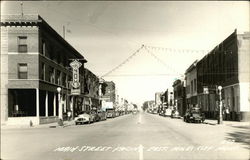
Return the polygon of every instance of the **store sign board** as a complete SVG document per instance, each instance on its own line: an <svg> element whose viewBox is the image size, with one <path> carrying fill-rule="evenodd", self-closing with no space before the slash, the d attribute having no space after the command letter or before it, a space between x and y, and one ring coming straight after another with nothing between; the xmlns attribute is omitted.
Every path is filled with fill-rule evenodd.
<svg viewBox="0 0 250 160"><path fill-rule="evenodd" d="M70 63L70 65L72 68L73 75L72 82L70 83L72 87L71 90L71 94L74 95L80 95L80 84L79 73L79 69L82 65L83 64L78 61L79 60L74 60L74 61Z"/></svg>

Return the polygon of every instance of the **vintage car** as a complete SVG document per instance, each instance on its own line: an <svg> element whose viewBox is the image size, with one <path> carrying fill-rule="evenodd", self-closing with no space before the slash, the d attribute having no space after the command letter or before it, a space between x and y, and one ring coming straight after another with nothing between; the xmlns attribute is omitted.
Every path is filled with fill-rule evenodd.
<svg viewBox="0 0 250 160"><path fill-rule="evenodd" d="M172 110L173 109L167 108L164 113L165 118L167 116L171 116Z"/></svg>
<svg viewBox="0 0 250 160"><path fill-rule="evenodd" d="M171 114L171 118L181 118L179 114L178 110L172 110Z"/></svg>
<svg viewBox="0 0 250 160"><path fill-rule="evenodd" d="M115 118L115 110L113 109L106 109L107 114L107 118Z"/></svg>
<svg viewBox="0 0 250 160"><path fill-rule="evenodd" d="M75 116L75 123L76 125L81 124L88 123L89 124L94 122L94 116L91 114L89 114L85 112L81 112L76 118Z"/></svg>
<svg viewBox="0 0 250 160"><path fill-rule="evenodd" d="M98 120L98 121L102 121L107 119L106 114L106 112L105 111L99 110L98 112L97 110Z"/></svg>
<svg viewBox="0 0 250 160"><path fill-rule="evenodd" d="M192 108L188 110L187 111L183 118L184 121L189 123L191 122L195 123L197 122L199 123L203 123L205 119L205 115L201 112L200 108Z"/></svg>

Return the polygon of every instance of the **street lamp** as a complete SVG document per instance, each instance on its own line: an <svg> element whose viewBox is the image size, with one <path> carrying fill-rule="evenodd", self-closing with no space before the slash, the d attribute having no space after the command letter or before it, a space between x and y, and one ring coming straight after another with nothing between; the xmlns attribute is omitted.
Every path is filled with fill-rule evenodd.
<svg viewBox="0 0 250 160"><path fill-rule="evenodd" d="M63 120L62 108L61 101L61 95L60 94L62 89L60 88L62 87L58 87L57 89L58 95L58 101L59 109L59 113L58 118L62 120Z"/></svg>
<svg viewBox="0 0 250 160"><path fill-rule="evenodd" d="M219 96L219 111L218 124L222 124L223 123L222 114L222 98L221 94L222 86L218 86Z"/></svg>

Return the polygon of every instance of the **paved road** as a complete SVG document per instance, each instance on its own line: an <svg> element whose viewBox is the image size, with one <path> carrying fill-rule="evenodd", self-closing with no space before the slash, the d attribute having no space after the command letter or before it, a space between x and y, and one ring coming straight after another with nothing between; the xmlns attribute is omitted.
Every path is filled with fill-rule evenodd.
<svg viewBox="0 0 250 160"><path fill-rule="evenodd" d="M1 157L5 160L18 160L25 159L32 160L36 159L51 160L139 160L190 159L208 159L206 160L215 159L249 159L249 149L248 142L244 141L249 137L246 134L249 129L244 127L239 128L227 126L212 125L204 124L193 124L185 123L180 119L172 119L168 117L163 117L146 113L141 113L136 115L127 115L88 125L72 126L61 128L44 128L22 129L7 129L2 131L2 153ZM240 139L239 136L247 136Z"/></svg>

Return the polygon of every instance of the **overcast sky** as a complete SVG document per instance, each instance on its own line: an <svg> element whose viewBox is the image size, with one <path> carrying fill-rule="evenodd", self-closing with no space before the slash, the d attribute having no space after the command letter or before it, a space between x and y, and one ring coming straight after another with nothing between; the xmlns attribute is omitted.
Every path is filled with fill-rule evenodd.
<svg viewBox="0 0 250 160"><path fill-rule="evenodd" d="M164 91L171 86L174 80L184 73L191 63L204 56L203 50L211 50L234 31L234 29L241 33L249 31L249 2L245 1L239 2L233 1L212 1L208 2L202 1L188 2L174 1L158 1L154 2L144 1L135 2L131 1L118 2L106 1L97 2L83 1L70 2L64 1L48 1L30 2L24 1L23 6L24 14L40 14L58 33L62 35L63 24L71 32L66 32L66 40L81 53L89 61L85 66L98 76L103 75L118 65L137 50L144 44L150 46L174 49L170 52L169 50L149 49L156 57L152 56L144 49L117 70L113 72L108 76L103 78L106 80L111 80L115 82L119 96L128 99L130 102L141 103L145 100L154 100L154 92ZM20 2L14 2L6 1L1 3L1 10L2 14L21 14ZM199 52L190 52L188 50L196 50Z"/></svg>

